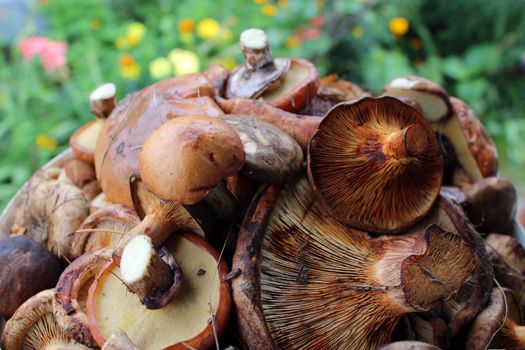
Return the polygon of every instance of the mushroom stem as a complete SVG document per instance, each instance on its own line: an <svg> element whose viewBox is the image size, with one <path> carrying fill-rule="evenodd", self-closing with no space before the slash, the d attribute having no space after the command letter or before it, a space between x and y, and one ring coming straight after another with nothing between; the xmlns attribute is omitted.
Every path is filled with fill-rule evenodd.
<svg viewBox="0 0 525 350"><path fill-rule="evenodd" d="M386 138L383 150L385 154L389 155L396 159L403 159L421 156L428 148L429 144L426 130L419 124L411 124L405 128L394 132L388 135Z"/></svg>
<svg viewBox="0 0 525 350"><path fill-rule="evenodd" d="M142 350L134 344L131 340L126 333L121 330L118 330L111 335L104 344L102 348L104 350Z"/></svg>
<svg viewBox="0 0 525 350"><path fill-rule="evenodd" d="M93 91L90 96L90 102L91 112L98 118L102 119L106 119L111 113L115 107L116 103L116 86L112 83L107 83L100 86Z"/></svg>
<svg viewBox="0 0 525 350"><path fill-rule="evenodd" d="M309 141L316 130L323 117L317 116L308 116L287 112L278 108L261 101L249 99L243 99L239 98L231 100L217 98L216 100L219 106L228 114L235 114L246 115L257 118L273 125L284 131L294 138L305 152Z"/></svg>
<svg viewBox="0 0 525 350"><path fill-rule="evenodd" d="M123 250L120 265L123 280L131 291L136 294L147 308L153 309L162 307L166 305L180 289L182 274L180 267L170 255L162 251L164 258L156 251L150 238L144 235L138 235L129 241Z"/></svg>
<svg viewBox="0 0 525 350"><path fill-rule="evenodd" d="M247 73L263 68L274 66L274 62L269 45L266 33L262 30L253 28L243 31L240 37L240 43L245 60L246 72Z"/></svg>

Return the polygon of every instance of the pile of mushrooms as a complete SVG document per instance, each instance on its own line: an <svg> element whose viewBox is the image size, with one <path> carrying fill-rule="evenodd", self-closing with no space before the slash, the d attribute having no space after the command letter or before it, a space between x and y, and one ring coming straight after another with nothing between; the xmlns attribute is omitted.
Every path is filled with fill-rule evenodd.
<svg viewBox="0 0 525 350"><path fill-rule="evenodd" d="M101 85L89 97L95 121L79 129L70 139L71 149L33 175L0 217L0 266L0 315L6 320L1 339L1 349L120 349L448 349L525 348L525 233L516 218L517 193L510 181L498 176L497 148L470 107L423 77L400 77L386 84L379 97L332 74L320 79L314 64L301 58L273 57L266 34L260 29L247 29L239 40L246 63L230 71L213 64L206 71L162 80L117 101L114 84Z"/></svg>

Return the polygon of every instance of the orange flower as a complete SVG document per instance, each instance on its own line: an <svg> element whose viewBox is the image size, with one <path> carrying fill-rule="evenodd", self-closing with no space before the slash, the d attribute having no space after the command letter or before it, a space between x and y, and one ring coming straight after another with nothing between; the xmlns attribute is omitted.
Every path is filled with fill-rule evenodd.
<svg viewBox="0 0 525 350"><path fill-rule="evenodd" d="M189 19L183 19L178 22L178 30L182 33L190 33L194 30L195 26L195 24L193 20Z"/></svg>
<svg viewBox="0 0 525 350"><path fill-rule="evenodd" d="M134 64L135 62L135 61L132 55L128 54L124 54L120 56L120 66L123 67L128 67Z"/></svg>
<svg viewBox="0 0 525 350"><path fill-rule="evenodd" d="M407 19L403 17L394 17L389 23L389 28L390 30L395 36L400 37L404 35L408 32L409 28L409 23Z"/></svg>
<svg viewBox="0 0 525 350"><path fill-rule="evenodd" d="M262 8L262 12L265 16L272 17L276 16L278 11L278 7L272 4L267 4Z"/></svg>

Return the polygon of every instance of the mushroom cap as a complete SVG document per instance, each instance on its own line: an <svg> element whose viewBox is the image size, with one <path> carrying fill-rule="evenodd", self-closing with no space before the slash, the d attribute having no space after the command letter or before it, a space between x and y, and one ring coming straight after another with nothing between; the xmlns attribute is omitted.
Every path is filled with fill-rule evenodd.
<svg viewBox="0 0 525 350"><path fill-rule="evenodd" d="M53 308L54 291L51 288L40 292L29 299L22 305L17 310L13 316L7 323L2 335L1 345L4 350L66 349L70 350L81 349L90 349L87 347L77 343L70 339L68 337L59 326L54 315Z"/></svg>
<svg viewBox="0 0 525 350"><path fill-rule="evenodd" d="M311 184L331 213L340 221L351 226L373 232L390 233L397 233L421 219L431 208L438 196L442 178L442 167L439 146L431 127L420 112L393 97L364 98L354 103L340 103L327 113L310 141L308 149L308 177ZM402 138L395 139L403 132Z"/></svg>
<svg viewBox="0 0 525 350"><path fill-rule="evenodd" d="M147 138L139 155L139 167L141 176L145 185L150 191L163 200L179 202L186 205L194 204L201 201L225 177L235 174L244 165L244 147L237 133L225 122L208 116L185 116L168 121L156 130Z"/></svg>
<svg viewBox="0 0 525 350"><path fill-rule="evenodd" d="M411 99L417 103L426 117L431 122L435 122L446 119L450 114L452 109L448 94L441 86L425 78L416 76L397 77L387 84L382 91L382 95L386 96L405 97Z"/></svg>
<svg viewBox="0 0 525 350"><path fill-rule="evenodd" d="M455 97L451 97L450 100L453 109L458 119L469 150L471 154L474 158L483 177L495 176L498 171L498 155L496 145L483 125L472 109L463 101Z"/></svg>
<svg viewBox="0 0 525 350"><path fill-rule="evenodd" d="M103 120L96 120L85 124L75 131L72 135L69 140L69 144L76 158L84 161L90 164L94 164L94 156L98 137L102 128L103 128L104 124Z"/></svg>
<svg viewBox="0 0 525 350"><path fill-rule="evenodd" d="M10 317L21 304L38 292L45 289L53 287L56 283L62 271L59 261L54 257L42 246L26 236L19 236L0 239L0 294L2 297L0 301L0 315Z"/></svg>
<svg viewBox="0 0 525 350"><path fill-rule="evenodd" d="M138 172L138 157L142 144L151 133L166 121L179 116L191 114L200 114L212 116L222 115L223 113L213 100L214 89L210 82L201 74L196 73L163 80L149 86L135 93L129 95L120 101L107 120L99 135L95 152L95 165L99 182L109 201L133 207L129 191L128 179L131 174Z"/></svg>
<svg viewBox="0 0 525 350"><path fill-rule="evenodd" d="M473 250L462 236L452 233L425 232L429 222L421 223L402 236L384 236L374 239L364 232L346 227L330 216L315 197L305 178L285 185L280 195L275 187L263 188L255 197L242 225L233 261L232 271L240 271L240 275L231 281L241 337L252 349L269 348L335 348L372 349L389 341L396 325L403 314L435 306L439 301L452 297L466 282L472 271ZM408 265L416 267L413 257L420 257L429 270L423 284L431 283L432 278L436 276L436 284L441 282L450 288L423 289L419 291L402 283ZM452 264L457 263L453 274L443 269L449 258ZM413 295L420 295L419 300L409 299ZM405 293L406 286L413 290Z"/></svg>
<svg viewBox="0 0 525 350"><path fill-rule="evenodd" d="M184 279L180 292L167 306L156 310L147 310L136 296L130 293L120 279L120 270L114 261L101 270L89 292L88 309L90 320L90 329L98 344L102 346L107 338L118 329L125 331L133 342L142 349L184 349L184 343L199 350L208 349L214 344L214 331L209 321L213 313L215 317L215 326L218 337L225 330L229 317L231 305L231 298L228 284L225 280L228 270L225 261L220 259L218 252L202 239L192 234L183 233L171 237L165 245L178 261L183 271Z"/></svg>
<svg viewBox="0 0 525 350"><path fill-rule="evenodd" d="M224 115L217 118L226 122L237 132L244 146L245 162L240 172L249 177L256 180L272 184L282 184L292 179L297 176L302 168L302 163L304 158L302 150L295 140L288 134L280 129L270 124L253 117L242 115Z"/></svg>

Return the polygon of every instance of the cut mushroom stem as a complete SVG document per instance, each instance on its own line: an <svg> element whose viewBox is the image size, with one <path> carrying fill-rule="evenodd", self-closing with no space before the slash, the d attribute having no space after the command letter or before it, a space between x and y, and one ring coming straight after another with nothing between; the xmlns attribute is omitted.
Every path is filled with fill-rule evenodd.
<svg viewBox="0 0 525 350"><path fill-rule="evenodd" d="M428 142L427 132L420 124L412 124L387 136L384 146L384 150L385 154L389 154L396 159L410 158L414 156L421 156L428 148Z"/></svg>
<svg viewBox="0 0 525 350"><path fill-rule="evenodd" d="M245 65L248 70L251 71L269 66L275 66L269 45L266 33L262 30L253 28L242 31L240 38L240 43L245 60Z"/></svg>
<svg viewBox="0 0 525 350"><path fill-rule="evenodd" d="M106 119L111 113L115 107L116 103L116 88L115 84L111 83L106 83L96 88L90 95L90 103L91 111L97 118Z"/></svg>
<svg viewBox="0 0 525 350"><path fill-rule="evenodd" d="M118 330L111 335L104 344L101 350L142 350L135 345L124 331Z"/></svg>
<svg viewBox="0 0 525 350"><path fill-rule="evenodd" d="M154 309L165 306L175 295L180 289L182 277L182 271L171 254L164 249L159 252L155 249L150 238L144 235L138 235L130 240L123 250L120 265L123 280L131 291L136 294L147 308Z"/></svg>

